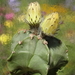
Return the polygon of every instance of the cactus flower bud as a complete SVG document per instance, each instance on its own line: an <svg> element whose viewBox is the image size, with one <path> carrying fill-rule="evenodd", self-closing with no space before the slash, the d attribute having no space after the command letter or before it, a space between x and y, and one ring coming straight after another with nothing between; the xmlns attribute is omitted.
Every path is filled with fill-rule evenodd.
<svg viewBox="0 0 75 75"><path fill-rule="evenodd" d="M56 12L53 13L48 15L47 15L43 21L41 22L40 26L43 33L47 35L51 35L55 34L59 26L58 22L59 24L59 14Z"/></svg>
<svg viewBox="0 0 75 75"><path fill-rule="evenodd" d="M40 6L38 2L32 2L34 3L30 3L27 10L26 17L25 17L27 22L28 22L29 25L35 25L39 24L41 20L40 21L41 17L41 10Z"/></svg>

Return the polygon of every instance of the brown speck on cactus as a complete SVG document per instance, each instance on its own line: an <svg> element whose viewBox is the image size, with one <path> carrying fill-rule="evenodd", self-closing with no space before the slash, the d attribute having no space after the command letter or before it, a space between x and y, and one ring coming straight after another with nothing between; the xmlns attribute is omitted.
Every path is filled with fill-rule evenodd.
<svg viewBox="0 0 75 75"><path fill-rule="evenodd" d="M22 41L19 41L18 44L21 45L22 43Z"/></svg>
<svg viewBox="0 0 75 75"><path fill-rule="evenodd" d="M12 51L12 53L15 53L15 51Z"/></svg>
<svg viewBox="0 0 75 75"><path fill-rule="evenodd" d="M27 30L24 30L24 32L25 34Z"/></svg>
<svg viewBox="0 0 75 75"><path fill-rule="evenodd" d="M20 34L20 32L17 33Z"/></svg>
<svg viewBox="0 0 75 75"><path fill-rule="evenodd" d="M68 50L66 50L66 53L68 53Z"/></svg>
<svg viewBox="0 0 75 75"><path fill-rule="evenodd" d="M33 39L34 35L35 34L31 34L29 35L31 39Z"/></svg>
<svg viewBox="0 0 75 75"><path fill-rule="evenodd" d="M43 44L47 45L49 43L45 40L44 39Z"/></svg>
<svg viewBox="0 0 75 75"><path fill-rule="evenodd" d="M37 37L40 41L42 38L39 34Z"/></svg>

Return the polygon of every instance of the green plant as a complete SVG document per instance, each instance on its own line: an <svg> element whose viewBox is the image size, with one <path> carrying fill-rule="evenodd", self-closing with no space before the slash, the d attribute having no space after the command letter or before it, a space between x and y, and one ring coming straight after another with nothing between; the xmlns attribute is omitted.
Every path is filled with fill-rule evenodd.
<svg viewBox="0 0 75 75"><path fill-rule="evenodd" d="M56 72L68 63L68 54L66 45L60 40L56 38L53 36L49 35L49 36L45 34L40 30L39 29L40 21L42 20L38 21L40 20L37 20L38 15L37 13L37 18L36 15L31 16L33 15L31 15L33 11L35 7L31 6L34 5L34 6L36 5L37 7L37 2L33 2L35 3L31 3L29 7L30 9L31 7L30 11L31 13L27 12L27 19L26 17L27 22L30 26L30 30L24 30L20 31L13 36L12 40L11 49L11 53L7 60L7 66L9 70L10 74L11 75L48 75L53 74L51 75L56 75ZM35 10L34 14L36 14L36 12ZM41 15L38 16L41 17ZM53 18L52 16L51 18ZM37 12L38 13L38 10Z"/></svg>

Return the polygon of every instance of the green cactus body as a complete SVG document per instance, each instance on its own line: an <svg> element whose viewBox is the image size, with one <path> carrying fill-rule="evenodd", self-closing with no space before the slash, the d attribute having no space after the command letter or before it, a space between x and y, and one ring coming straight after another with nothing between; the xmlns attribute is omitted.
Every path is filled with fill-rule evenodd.
<svg viewBox="0 0 75 75"><path fill-rule="evenodd" d="M68 60L68 53L66 52L67 48L64 43L63 43L59 40L53 37L47 37L49 36L43 37L43 39L38 39L37 35L33 35L35 36L31 39L30 34L32 33L29 31L20 31L19 33L15 34L12 40L11 49L12 51L10 55L7 60L9 61L7 62L8 68L11 73L11 75L20 75L24 74L29 75L48 75L52 74L52 75L56 75L57 70L61 68L62 67L67 64ZM44 41L44 38L48 43L47 45L43 43ZM53 69L57 69L56 71ZM56 74L53 74L54 72Z"/></svg>
<svg viewBox="0 0 75 75"><path fill-rule="evenodd" d="M67 48L63 42L61 45L56 47L57 48L51 48L50 50L51 54L50 59L50 68L59 67L60 69L62 65L63 67L68 61L68 53L66 52L67 50Z"/></svg>
<svg viewBox="0 0 75 75"><path fill-rule="evenodd" d="M22 30L23 31L19 31L17 34L16 33L12 39L11 49L12 51L15 47L19 42L19 41L23 41L26 37L28 37L30 32L28 31L27 33L26 30Z"/></svg>
<svg viewBox="0 0 75 75"><path fill-rule="evenodd" d="M13 38L14 41L16 41L12 43L12 47L14 47L10 56L8 59L8 64L7 62L8 66L8 67L12 75L18 75L16 74L20 75L21 72L21 75L25 73L31 72L32 74L43 75L47 75L48 69L49 65L48 67L49 57L49 50L47 46L48 45L43 44L43 40L39 40L36 35L35 37L34 35L33 39L30 38L29 33L30 32L23 33L23 31L21 31L21 33L20 31L18 35L18 32ZM18 43L20 39L21 42L22 40L22 43ZM26 37L23 35L28 35ZM22 36L24 38L19 38ZM16 40L17 38L17 42Z"/></svg>
<svg viewBox="0 0 75 75"><path fill-rule="evenodd" d="M59 69L67 64L68 60L68 57L67 48L63 42L58 39L54 37L49 35L51 33L52 36L56 31L59 25L58 26L59 17L58 13L54 13L49 16L47 16L47 17L40 25L41 16L41 12L40 7L38 3L39 2L32 2L34 3L30 3L28 7L27 13L25 18L27 22L30 26L30 30L24 30L20 31L16 34L14 36L12 40L11 49L12 52L11 53L7 60L8 60L7 63L8 68L10 72L10 75L56 75L56 73L58 70ZM40 35L41 36L40 40L37 35ZM29 36L32 34L34 34L33 36ZM41 27L41 31L40 29ZM42 32L43 30L43 34Z"/></svg>
<svg viewBox="0 0 75 75"><path fill-rule="evenodd" d="M56 72L57 74L58 70L62 70L63 67L67 64L69 59L68 56L68 49L64 43L60 40L54 37L50 36L45 36L44 38L47 42L48 40L48 48L50 49L49 52L50 56L49 54L49 67L48 74L46 75L51 75L49 74L53 75L57 75Z"/></svg>

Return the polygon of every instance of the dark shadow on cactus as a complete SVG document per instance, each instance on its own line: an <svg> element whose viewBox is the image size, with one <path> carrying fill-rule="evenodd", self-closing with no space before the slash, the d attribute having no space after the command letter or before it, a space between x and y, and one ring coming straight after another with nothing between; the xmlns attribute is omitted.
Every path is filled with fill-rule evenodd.
<svg viewBox="0 0 75 75"><path fill-rule="evenodd" d="M48 46L49 48L53 48L60 47L62 45L62 41L52 36L46 36L46 35L42 38L44 39L48 42ZM49 70L47 75L57 75L56 71L57 72L60 68L61 70L61 67L65 66L68 62L68 60L62 60L65 58L61 58L63 59L61 60L56 64L57 65L50 69ZM50 65L50 61L48 64ZM51 65L53 65L52 63ZM59 49L59 51L60 51L60 50Z"/></svg>
<svg viewBox="0 0 75 75"><path fill-rule="evenodd" d="M47 75L51 75L49 74L53 75L57 75L56 71L57 72L60 68L61 69L62 66L65 66L68 62L69 61L65 61L63 62L62 63L62 64L58 66L53 67L55 68L49 69L49 70ZM65 65L63 65L64 63Z"/></svg>
<svg viewBox="0 0 75 75"><path fill-rule="evenodd" d="M47 75L58 75L56 73L58 70L58 68L52 68L54 69L49 70Z"/></svg>
<svg viewBox="0 0 75 75"><path fill-rule="evenodd" d="M61 40L58 39L52 36L44 36L43 38L48 42L48 46L49 48L53 48L61 45L62 44Z"/></svg>

